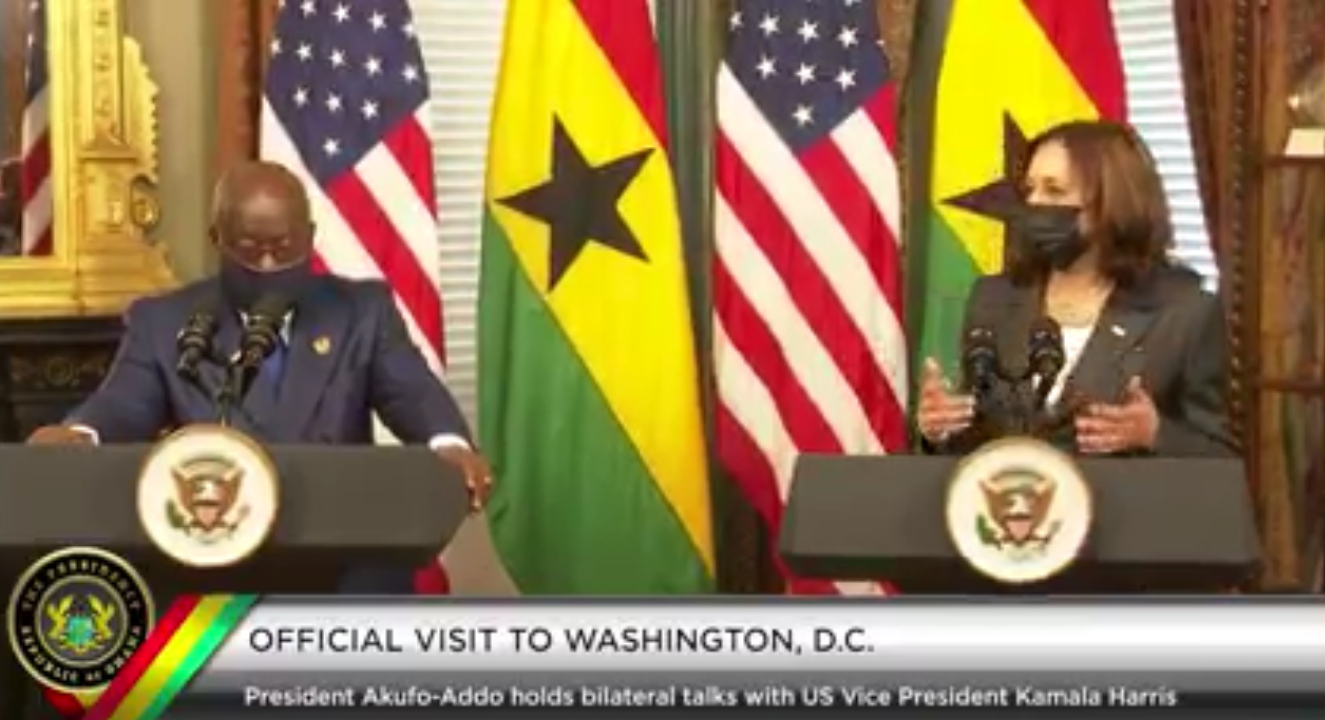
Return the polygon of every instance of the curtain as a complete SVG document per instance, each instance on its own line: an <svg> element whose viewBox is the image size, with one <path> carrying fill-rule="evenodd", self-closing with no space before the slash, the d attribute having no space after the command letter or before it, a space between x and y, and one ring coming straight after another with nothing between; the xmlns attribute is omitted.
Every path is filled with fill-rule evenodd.
<svg viewBox="0 0 1325 720"><path fill-rule="evenodd" d="M1230 410L1235 431L1250 455L1254 455L1254 393L1245 370L1245 359L1258 353L1259 329L1251 326L1258 315L1257 282L1244 260L1250 250L1243 247L1250 233L1248 205L1256 191L1251 182L1250 159L1261 151L1252 145L1253 129L1260 126L1254 115L1259 100L1252 95L1259 84L1253 80L1258 67L1252 49L1254 0L1174 0L1173 8L1198 185L1211 248L1220 272L1223 299L1229 314L1230 338L1234 358L1230 386Z"/></svg>
<svg viewBox="0 0 1325 720"><path fill-rule="evenodd" d="M1320 372L1325 362L1325 326L1321 319L1323 254L1320 243L1325 222L1320 204L1321 169L1275 162L1286 127L1288 83L1300 55L1318 45L1325 26L1325 7L1316 0L1175 0L1175 12L1204 212L1229 303L1235 341L1234 416L1240 430L1257 505L1264 556L1263 588L1278 590L1302 590L1318 572L1325 532L1325 409L1322 405Z"/></svg>
<svg viewBox="0 0 1325 720"><path fill-rule="evenodd" d="M217 66L218 129L215 148L217 177L236 161L255 158L258 151L258 130L262 93L262 74L273 32L278 0L226 0L213 4L214 19L220 39Z"/></svg>
<svg viewBox="0 0 1325 720"><path fill-rule="evenodd" d="M1250 39L1239 37L1238 16L1240 1L1174 0L1174 11L1181 58L1190 129L1195 151L1199 188L1213 251L1222 274L1239 272L1231 266L1235 229L1241 222L1242 205L1233 198L1242 177L1241 158L1236 150L1247 121L1245 103L1238 93L1238 73L1252 72L1251 60L1244 47Z"/></svg>

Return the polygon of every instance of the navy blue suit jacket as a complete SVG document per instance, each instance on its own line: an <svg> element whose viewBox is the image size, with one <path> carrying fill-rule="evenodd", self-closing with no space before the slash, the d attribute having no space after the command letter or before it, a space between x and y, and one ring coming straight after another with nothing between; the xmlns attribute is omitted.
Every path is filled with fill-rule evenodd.
<svg viewBox="0 0 1325 720"><path fill-rule="evenodd" d="M287 325L288 350L278 398L258 383L232 418L232 426L267 444L373 444L373 411L403 443L423 444L440 435L455 435L473 444L459 407L413 344L388 286L378 281L355 281L330 276L317 278ZM218 413L213 398L177 376L177 335L200 306L219 307L219 329L214 343L220 355L227 358L239 345L242 322L238 313L219 303L219 283L211 278L161 296L137 301L129 310L119 352L101 388L67 419L68 424L87 426L97 432L102 443L143 443L155 441L163 431L194 423L216 422ZM341 591L356 593L409 593L413 589L411 568L361 568L345 577ZM225 375L221 367L202 367L203 382L218 389Z"/></svg>
<svg viewBox="0 0 1325 720"><path fill-rule="evenodd" d="M412 342L389 287L378 281L359 281L320 276L294 312L287 328L288 348L279 398L258 382L232 418L234 428L270 444L372 444L374 410L402 443L422 444L439 435L455 435L470 441L470 434L459 408ZM165 295L137 301L127 312L126 329L118 354L102 386L67 421L96 429L103 443L153 442L162 431L193 423L217 421L215 400L177 376L177 334L196 310L209 304L217 308L218 285L215 279L201 281ZM238 311L226 311L222 303L215 346L223 357L238 349L242 323ZM201 373L209 387L219 388L224 376L222 368L206 366Z"/></svg>

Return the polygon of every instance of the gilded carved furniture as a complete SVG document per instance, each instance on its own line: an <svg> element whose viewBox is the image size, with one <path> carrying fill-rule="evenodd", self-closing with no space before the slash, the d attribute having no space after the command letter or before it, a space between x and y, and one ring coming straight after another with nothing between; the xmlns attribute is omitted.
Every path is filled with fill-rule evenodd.
<svg viewBox="0 0 1325 720"><path fill-rule="evenodd" d="M0 441L20 440L34 423L58 418L98 383L118 342L120 315L130 301L175 285L164 251L146 237L159 215L154 189L157 176L155 89L137 43L123 34L123 7L120 0L47 0L51 159L50 189L53 202L53 249L49 256L0 258Z"/></svg>
<svg viewBox="0 0 1325 720"><path fill-rule="evenodd" d="M21 440L35 425L59 419L98 384L119 341L119 314L133 299L171 287L175 283L162 250L146 238L157 219L155 86L150 79L137 43L123 35L120 0L48 0L48 31L54 239L50 256L0 259L0 441Z"/></svg>
<svg viewBox="0 0 1325 720"><path fill-rule="evenodd" d="M47 0L52 194L55 236L51 256L8 258L0 263L0 317L72 317L117 315L130 300L174 285L163 250L149 242L145 233L156 223L158 211L153 187L157 179L155 97L157 89L149 77L138 44L122 33L122 9L119 0Z"/></svg>

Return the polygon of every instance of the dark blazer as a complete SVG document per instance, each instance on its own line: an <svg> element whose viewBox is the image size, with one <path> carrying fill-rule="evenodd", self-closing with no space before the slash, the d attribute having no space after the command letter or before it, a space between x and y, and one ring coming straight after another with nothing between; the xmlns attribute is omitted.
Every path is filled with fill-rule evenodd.
<svg viewBox="0 0 1325 720"><path fill-rule="evenodd" d="M388 285L378 281L355 281L328 276L318 278L293 314L288 329L288 350L279 398L258 383L232 418L235 427L264 442L295 444L371 444L373 411L403 443L421 444L438 435L455 435L469 440L470 434L457 404L412 343ZM178 332L201 306L218 306L218 282L211 278L164 295L139 301L129 309L120 350L103 385L66 421L96 429L103 443L151 442L163 431L193 423L217 421L215 401L176 375ZM225 356L237 349L241 332L239 312L221 310L216 348ZM224 373L218 367L205 367L202 375L211 388L219 387Z"/></svg>
<svg viewBox="0 0 1325 720"><path fill-rule="evenodd" d="M1078 394L1093 401L1114 402L1121 400L1129 379L1139 375L1158 408L1161 422L1153 454L1165 456L1216 456L1236 454L1236 445L1230 429L1227 395L1229 346L1225 317L1219 297L1203 291L1199 274L1177 266L1158 269L1132 285L1113 290L1078 361L1066 380L1063 398ZM1031 325L1043 314L1041 287L1015 285L1005 274L979 278L968 298L963 337L974 327L993 330L1003 364L1012 372L1024 371ZM943 452L965 452L977 444L974 433L965 433L932 450ZM1071 436L1054 438L1060 444L1075 447Z"/></svg>

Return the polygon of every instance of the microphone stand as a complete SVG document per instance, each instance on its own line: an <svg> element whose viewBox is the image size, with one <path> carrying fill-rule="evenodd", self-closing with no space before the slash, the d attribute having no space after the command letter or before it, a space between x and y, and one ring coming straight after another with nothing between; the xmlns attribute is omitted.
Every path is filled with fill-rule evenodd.
<svg viewBox="0 0 1325 720"><path fill-rule="evenodd" d="M218 422L223 426L231 428L234 416L237 411L251 423L252 419L243 411L242 403L256 374L256 369L240 360L228 363L218 363L225 371L224 379L216 394L215 400L218 412Z"/></svg>
<svg viewBox="0 0 1325 720"><path fill-rule="evenodd" d="M1053 431L1060 420L1047 411L1040 397L1044 388L1038 387L1033 372L1017 375L1000 370L995 377L996 381L977 401L977 417L982 417L986 426L986 434L991 438L1020 436L1043 437ZM1048 382L1047 387L1052 387L1053 378L1042 379L1041 383Z"/></svg>
<svg viewBox="0 0 1325 720"><path fill-rule="evenodd" d="M242 382L242 368L237 365L225 366L225 379L217 390L215 401L217 408L219 424L225 427L231 427L234 410L238 406L241 395L240 390Z"/></svg>

